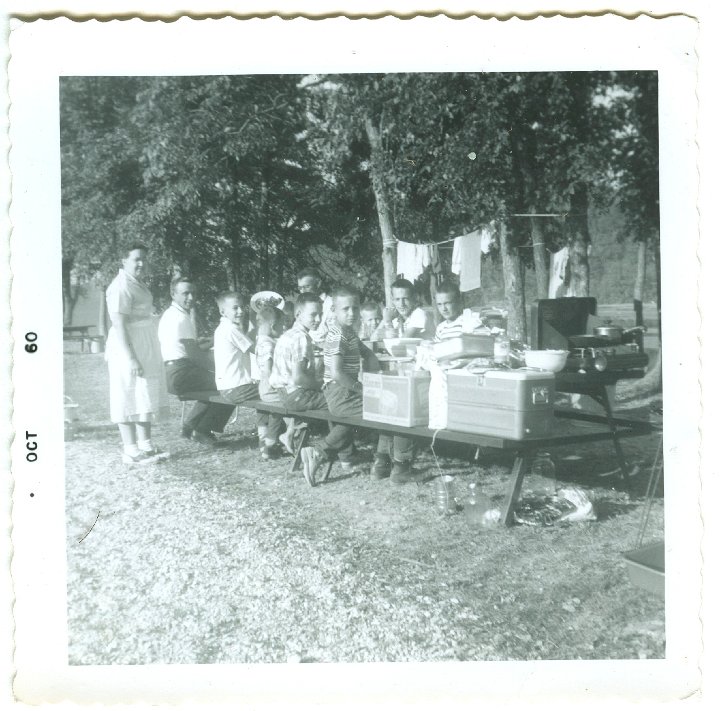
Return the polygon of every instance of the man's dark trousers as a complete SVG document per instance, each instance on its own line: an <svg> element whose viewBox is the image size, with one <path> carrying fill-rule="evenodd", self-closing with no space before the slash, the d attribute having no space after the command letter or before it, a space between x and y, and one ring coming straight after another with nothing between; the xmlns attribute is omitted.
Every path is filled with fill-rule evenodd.
<svg viewBox="0 0 720 711"><path fill-rule="evenodd" d="M216 385L213 373L188 359L179 359L166 364L166 376L168 392L181 397L187 393L201 391L216 391ZM205 433L214 432L221 433L226 425L234 410L234 406L209 402L197 401L193 406L183 425L185 429Z"/></svg>

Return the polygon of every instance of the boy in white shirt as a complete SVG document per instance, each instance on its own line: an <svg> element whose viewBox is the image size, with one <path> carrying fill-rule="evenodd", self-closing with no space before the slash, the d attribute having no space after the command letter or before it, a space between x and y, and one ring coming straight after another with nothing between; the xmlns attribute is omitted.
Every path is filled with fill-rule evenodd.
<svg viewBox="0 0 720 711"><path fill-rule="evenodd" d="M217 303L222 318L214 334L214 346L215 378L217 389L228 402L239 405L249 401L259 399L258 383L252 379L250 354L254 344L247 334L249 323L249 306L248 299L228 290L217 297ZM277 415L257 412L258 435L262 451L266 438L276 441L283 428L283 419Z"/></svg>

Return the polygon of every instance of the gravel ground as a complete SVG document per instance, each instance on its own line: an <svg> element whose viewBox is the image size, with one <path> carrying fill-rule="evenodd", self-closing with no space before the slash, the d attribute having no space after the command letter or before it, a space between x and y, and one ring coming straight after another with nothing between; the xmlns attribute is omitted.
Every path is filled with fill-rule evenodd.
<svg viewBox="0 0 720 711"><path fill-rule="evenodd" d="M168 462L134 470L121 465L116 430L107 423L106 375L102 356L66 354L66 392L79 403L83 426L77 438L66 445L69 662L75 664L221 663L660 658L664 656L664 601L630 585L621 554L635 546L645 487L657 444L656 436L627 441L629 460L639 468L629 491L616 490L615 463L606 444L554 450L560 482L587 487L600 520L550 528L472 529L462 515L440 516L434 509L432 484L400 486L370 478L371 441L360 442L361 466L350 476L335 469L328 483L310 490L300 473L289 474L289 459L263 464L251 436L251 415L245 410L224 437L224 447L209 454L179 436L179 405L174 404L173 420L156 428L154 437L174 454ZM439 453L441 470L458 476L462 496L470 480L479 480L484 492L500 502L512 462L504 455L484 454L478 467L467 448ZM662 499L653 509L647 539L662 538ZM431 453L423 451L418 467L435 472Z"/></svg>

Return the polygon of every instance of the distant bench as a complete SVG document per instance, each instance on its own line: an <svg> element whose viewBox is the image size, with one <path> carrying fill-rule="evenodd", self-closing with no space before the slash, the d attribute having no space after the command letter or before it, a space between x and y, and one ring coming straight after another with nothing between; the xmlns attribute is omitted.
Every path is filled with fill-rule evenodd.
<svg viewBox="0 0 720 711"><path fill-rule="evenodd" d="M265 413L295 418L304 421L320 421L332 424L343 424L356 428L434 441L438 440L471 445L478 448L486 447L516 453L501 514L501 520L507 526L512 525L514 512L521 490L524 477L530 466L534 452L551 447L603 441L621 436L638 436L650 434L660 429L646 422L614 418L614 427L609 428L605 417L565 410L556 410L556 430L549 435L518 440L474 433L465 433L448 430L433 430L426 427L408 427L366 420L361 417L344 417L333 415L327 410L290 410L282 406L257 400L243 402L242 407ZM223 398L218 391L198 391L185 394L178 399L183 403L187 401L199 401L238 406ZM292 460L291 471L297 470L301 465L300 451L306 444L308 430L303 428ZM328 465L324 478L329 475L333 462ZM621 460L621 469L625 469L625 462Z"/></svg>

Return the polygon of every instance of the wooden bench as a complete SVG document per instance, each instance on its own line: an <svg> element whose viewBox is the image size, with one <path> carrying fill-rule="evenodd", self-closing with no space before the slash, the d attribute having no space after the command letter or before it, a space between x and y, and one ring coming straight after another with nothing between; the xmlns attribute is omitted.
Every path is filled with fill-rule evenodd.
<svg viewBox="0 0 720 711"><path fill-rule="evenodd" d="M342 417L332 414L327 410L315 410L293 411L282 406L257 400L242 403L242 407L285 417L291 417L304 421L322 421L331 424L344 424L358 429L375 430L386 434L401 435L434 442L438 440L471 445L478 448L491 448L514 453L514 461L500 518L506 526L512 525L515 507L519 498L524 477L536 451L558 446L613 440L621 436L638 436L650 434L661 429L649 423L633 420L614 418L612 427L608 428L606 417L568 410L556 410L556 425L552 434L541 437L513 440L491 435L458 432L450 430L432 430L426 427L407 427L371 421L358 417ZM181 397L181 401L195 400L225 404L231 404L215 391L187 393ZM307 441L307 428L302 431L292 462L291 472L300 467L300 451ZM618 452L621 463L621 469L625 469L625 463ZM332 466L331 461L326 472L326 478Z"/></svg>

